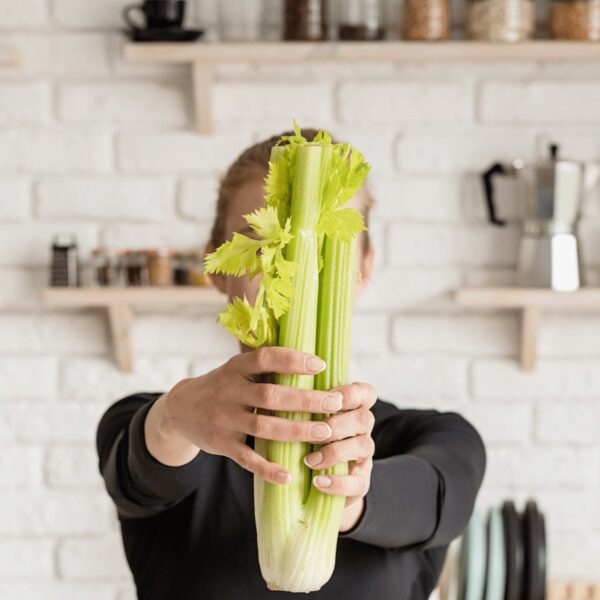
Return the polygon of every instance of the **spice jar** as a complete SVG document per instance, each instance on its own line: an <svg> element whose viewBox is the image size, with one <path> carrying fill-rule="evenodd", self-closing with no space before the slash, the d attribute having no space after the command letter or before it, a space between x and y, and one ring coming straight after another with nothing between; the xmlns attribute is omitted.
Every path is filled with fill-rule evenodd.
<svg viewBox="0 0 600 600"><path fill-rule="evenodd" d="M183 252L179 252L175 254L173 261L173 281L175 285L180 286L189 285L190 276L189 275L190 267L188 254Z"/></svg>
<svg viewBox="0 0 600 600"><path fill-rule="evenodd" d="M52 241L52 251L50 271L50 285L58 287L75 287L79 285L79 265L77 240L74 234L57 234Z"/></svg>
<svg viewBox="0 0 600 600"><path fill-rule="evenodd" d="M470 0L467 17L467 29L470 36L474 39L499 42L516 42L531 38L535 28L535 13L533 0Z"/></svg>
<svg viewBox="0 0 600 600"><path fill-rule="evenodd" d="M173 284L173 260L175 252L170 248L160 248L147 251L149 279L150 285L157 286L168 286Z"/></svg>
<svg viewBox="0 0 600 600"><path fill-rule="evenodd" d="M93 284L103 287L113 287L121 285L121 253L115 250L107 248L97 248L92 253Z"/></svg>
<svg viewBox="0 0 600 600"><path fill-rule="evenodd" d="M551 5L549 16L549 27L551 35L554 39L600 41L600 0L554 0Z"/></svg>
<svg viewBox="0 0 600 600"><path fill-rule="evenodd" d="M384 38L384 29L382 25L382 8L380 0L344 0L340 7L338 35L341 40L351 40L355 41L366 40L380 40Z"/></svg>
<svg viewBox="0 0 600 600"><path fill-rule="evenodd" d="M204 256L202 252L199 251L189 252L189 284L195 286L204 286L210 284L210 280L204 270Z"/></svg>
<svg viewBox="0 0 600 600"><path fill-rule="evenodd" d="M284 29L284 40L315 41L326 40L328 37L328 0L286 0L285 6Z"/></svg>
<svg viewBox="0 0 600 600"><path fill-rule="evenodd" d="M403 39L412 40L433 41L446 39L449 35L449 13L448 0L405 0L404 5L403 28Z"/></svg>
<svg viewBox="0 0 600 600"><path fill-rule="evenodd" d="M124 260L127 284L130 286L146 286L149 284L148 257L146 252L138 250L130 250L125 253Z"/></svg>

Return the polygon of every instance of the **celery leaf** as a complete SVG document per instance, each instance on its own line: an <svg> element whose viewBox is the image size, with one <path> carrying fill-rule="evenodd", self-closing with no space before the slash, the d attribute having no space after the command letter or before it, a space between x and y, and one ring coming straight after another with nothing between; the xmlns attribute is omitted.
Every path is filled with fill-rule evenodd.
<svg viewBox="0 0 600 600"><path fill-rule="evenodd" d="M261 246L262 241L253 239L238 233L234 233L232 240L224 243L214 252L205 256L205 270L209 273L222 273L227 275L242 276L248 273L255 273L259 267L259 260L257 253Z"/></svg>

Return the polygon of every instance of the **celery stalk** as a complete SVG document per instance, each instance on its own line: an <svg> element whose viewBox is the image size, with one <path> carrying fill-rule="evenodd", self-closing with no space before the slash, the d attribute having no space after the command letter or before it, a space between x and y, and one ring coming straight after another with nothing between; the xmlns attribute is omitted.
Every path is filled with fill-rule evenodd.
<svg viewBox="0 0 600 600"><path fill-rule="evenodd" d="M354 261L355 241L336 240L325 236L323 267L320 278L317 343L317 353L327 364L327 369L315 377L315 389L326 390L348 383L349 354L352 308L355 276ZM319 590L330 578L334 569L338 533L345 504L345 497L325 495L312 485L305 505L300 527L295 527L282 560L280 573L288 591L306 592ZM348 463L342 463L331 468L313 472L312 476L325 474L342 475L348 474ZM314 421L325 417L313 415ZM320 446L316 444L312 450L318 450Z"/></svg>
<svg viewBox="0 0 600 600"><path fill-rule="evenodd" d="M333 144L328 133L320 132L311 143L304 139L296 125L295 135L282 138L284 144L273 148L265 190L266 207L244 217L260 239L251 239L238 234L206 258L206 272L239 276L263 274L254 307L245 299L236 298L219 317L220 322L243 342L254 347L272 343L319 355L327 364L327 369L316 377L301 375L276 375L275 383L300 388L326 390L348 382L348 369L356 236L364 227L360 213L343 205L357 192L369 169L361 154L348 145ZM317 591L328 581L334 569L337 537L346 499L323 494L312 483L312 476L321 473L344 475L349 467L346 463L315 473L303 464L304 456L320 446L255 439L255 450L270 461L285 466L293 476L290 485L273 485L254 477L255 518L261 572L270 589L297 592ZM276 416L292 420L307 420L325 418L305 413L277 412Z"/></svg>
<svg viewBox="0 0 600 600"><path fill-rule="evenodd" d="M278 345L314 354L316 350L316 332L318 297L318 244L317 229L320 213L321 165L321 146L308 144L297 149L296 170L290 206L291 230L293 237L285 252L286 259L299 265L295 281L295 294L288 311L280 321ZM269 461L284 465L290 470L293 479L289 485L281 486L258 482L263 505L255 508L268 514L268 519L258 517L257 524L266 525L258 531L258 539L266 542L259 544L259 558L269 589L285 589L277 574L281 571L273 566L274 561L280 561L292 529L302 516L302 506L310 483L309 472L303 461L303 457L310 452L310 444L270 441L267 446L267 457ZM313 375L276 375L275 381L280 384L310 390L315 386ZM292 420L311 420L311 415L307 413L290 413L282 412L275 415Z"/></svg>

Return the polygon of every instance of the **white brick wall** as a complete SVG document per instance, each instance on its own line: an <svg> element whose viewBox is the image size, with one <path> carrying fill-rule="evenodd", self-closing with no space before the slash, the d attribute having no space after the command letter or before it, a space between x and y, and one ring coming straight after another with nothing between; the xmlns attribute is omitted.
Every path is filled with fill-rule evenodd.
<svg viewBox="0 0 600 600"><path fill-rule="evenodd" d="M448 123L461 124L471 120L472 95L467 84L456 82L437 83L427 82L380 82L376 81L367 86L364 82L345 82L340 85L337 91L340 119L347 124L360 123L391 124L408 125L438 123Z"/></svg>
<svg viewBox="0 0 600 600"><path fill-rule="evenodd" d="M33 27L41 25L45 23L47 15L47 3L43 0L21 0L18 2L12 2L9 0L0 0L0 14L2 14L2 21L1 28L24 27Z"/></svg>
<svg viewBox="0 0 600 600"><path fill-rule="evenodd" d="M130 221L160 221L170 218L173 214L173 203L175 191L175 182L169 178L137 178L133 177L117 178L80 178L72 177L45 178L40 181L37 190L36 214L43 219L78 218L82 219L114 221L116 219Z"/></svg>
<svg viewBox="0 0 600 600"><path fill-rule="evenodd" d="M549 518L551 575L600 579L600 435L600 316L546 315L543 320L538 371L526 374L518 369L518 321L513 313L458 312L449 293L459 285L510 284L515 271L518 206L510 198L510 184L499 185L501 214L512 222L505 230L487 226L478 173L493 161L545 156L549 140L560 142L563 156L600 162L597 64L402 65L229 65L218 68L213 92L216 132L211 137L193 133L188 69L174 65L131 64L123 61L120 10L127 0L0 0L1 39L23 50L23 66L0 70L0 522L0 599L5 600L132 600L135 595L122 551L115 514L98 474L94 437L99 418L109 404L132 391L164 391L185 376L202 374L222 363L237 348L208 311L143 313L134 322L135 370L123 375L113 365L105 315L96 311L51 310L41 305L40 290L46 283L49 239L58 231L76 232L84 255L95 245L204 245L211 226L218 179L233 158L249 143L290 127L292 117L307 125L326 125L338 138L356 143L372 164L371 186L377 202L372 221L377 270L367 292L357 300L352 376L375 384L381 396L402 406L459 411L473 422L487 442L489 465L479 504L536 496ZM600 283L600 187L583 203L582 248L590 282ZM215 23L217 3L196 2L196 15ZM398 7L390 0L390 13L397 22Z"/></svg>
<svg viewBox="0 0 600 600"><path fill-rule="evenodd" d="M108 122L126 125L139 123L181 125L188 121L187 106L182 89L151 83L129 83L123 84L110 82L101 84L68 84L60 87L58 99L58 111L60 118L67 122L88 123Z"/></svg>
<svg viewBox="0 0 600 600"><path fill-rule="evenodd" d="M30 83L28 84L7 84L3 86L2 93L0 97L0 124L4 125L9 124L38 124L47 122L49 118L50 108L50 90L48 85L40 83Z"/></svg>

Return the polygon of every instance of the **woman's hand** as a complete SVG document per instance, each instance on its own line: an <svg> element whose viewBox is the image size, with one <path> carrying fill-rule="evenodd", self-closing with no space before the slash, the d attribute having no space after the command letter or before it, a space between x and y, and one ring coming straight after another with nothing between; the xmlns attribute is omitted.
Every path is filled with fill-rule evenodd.
<svg viewBox="0 0 600 600"><path fill-rule="evenodd" d="M352 528L362 516L364 505L364 497L369 490L375 445L371 435L374 423L374 416L370 409L378 398L372 385L361 383L354 383L331 390L341 392L344 398L342 412L329 418L325 421L332 429L331 441L322 446L320 450L305 457L305 463L314 470L326 469L342 462L349 462L349 475L319 475L314 478L314 482L318 489L326 494L346 496L346 505L340 529L346 531Z"/></svg>
<svg viewBox="0 0 600 600"><path fill-rule="evenodd" d="M325 368L323 361L315 356L287 348L264 347L253 351L237 355L221 366L205 375L181 381L166 395L157 401L149 413L145 425L146 443L151 454L161 462L173 466L187 463L200 451L229 457L244 468L270 482L282 484L290 482L290 472L284 467L268 461L244 443L247 435L269 440L302 441L318 444L331 439L340 439L357 434L362 425L340 415L321 422L294 421L263 414L256 414L255 409L322 414L336 413L341 409L349 410L358 406L358 396L354 393L326 392L297 389L280 385L256 382L256 376L263 373L277 373L314 375ZM364 420L371 417L361 414Z"/></svg>

